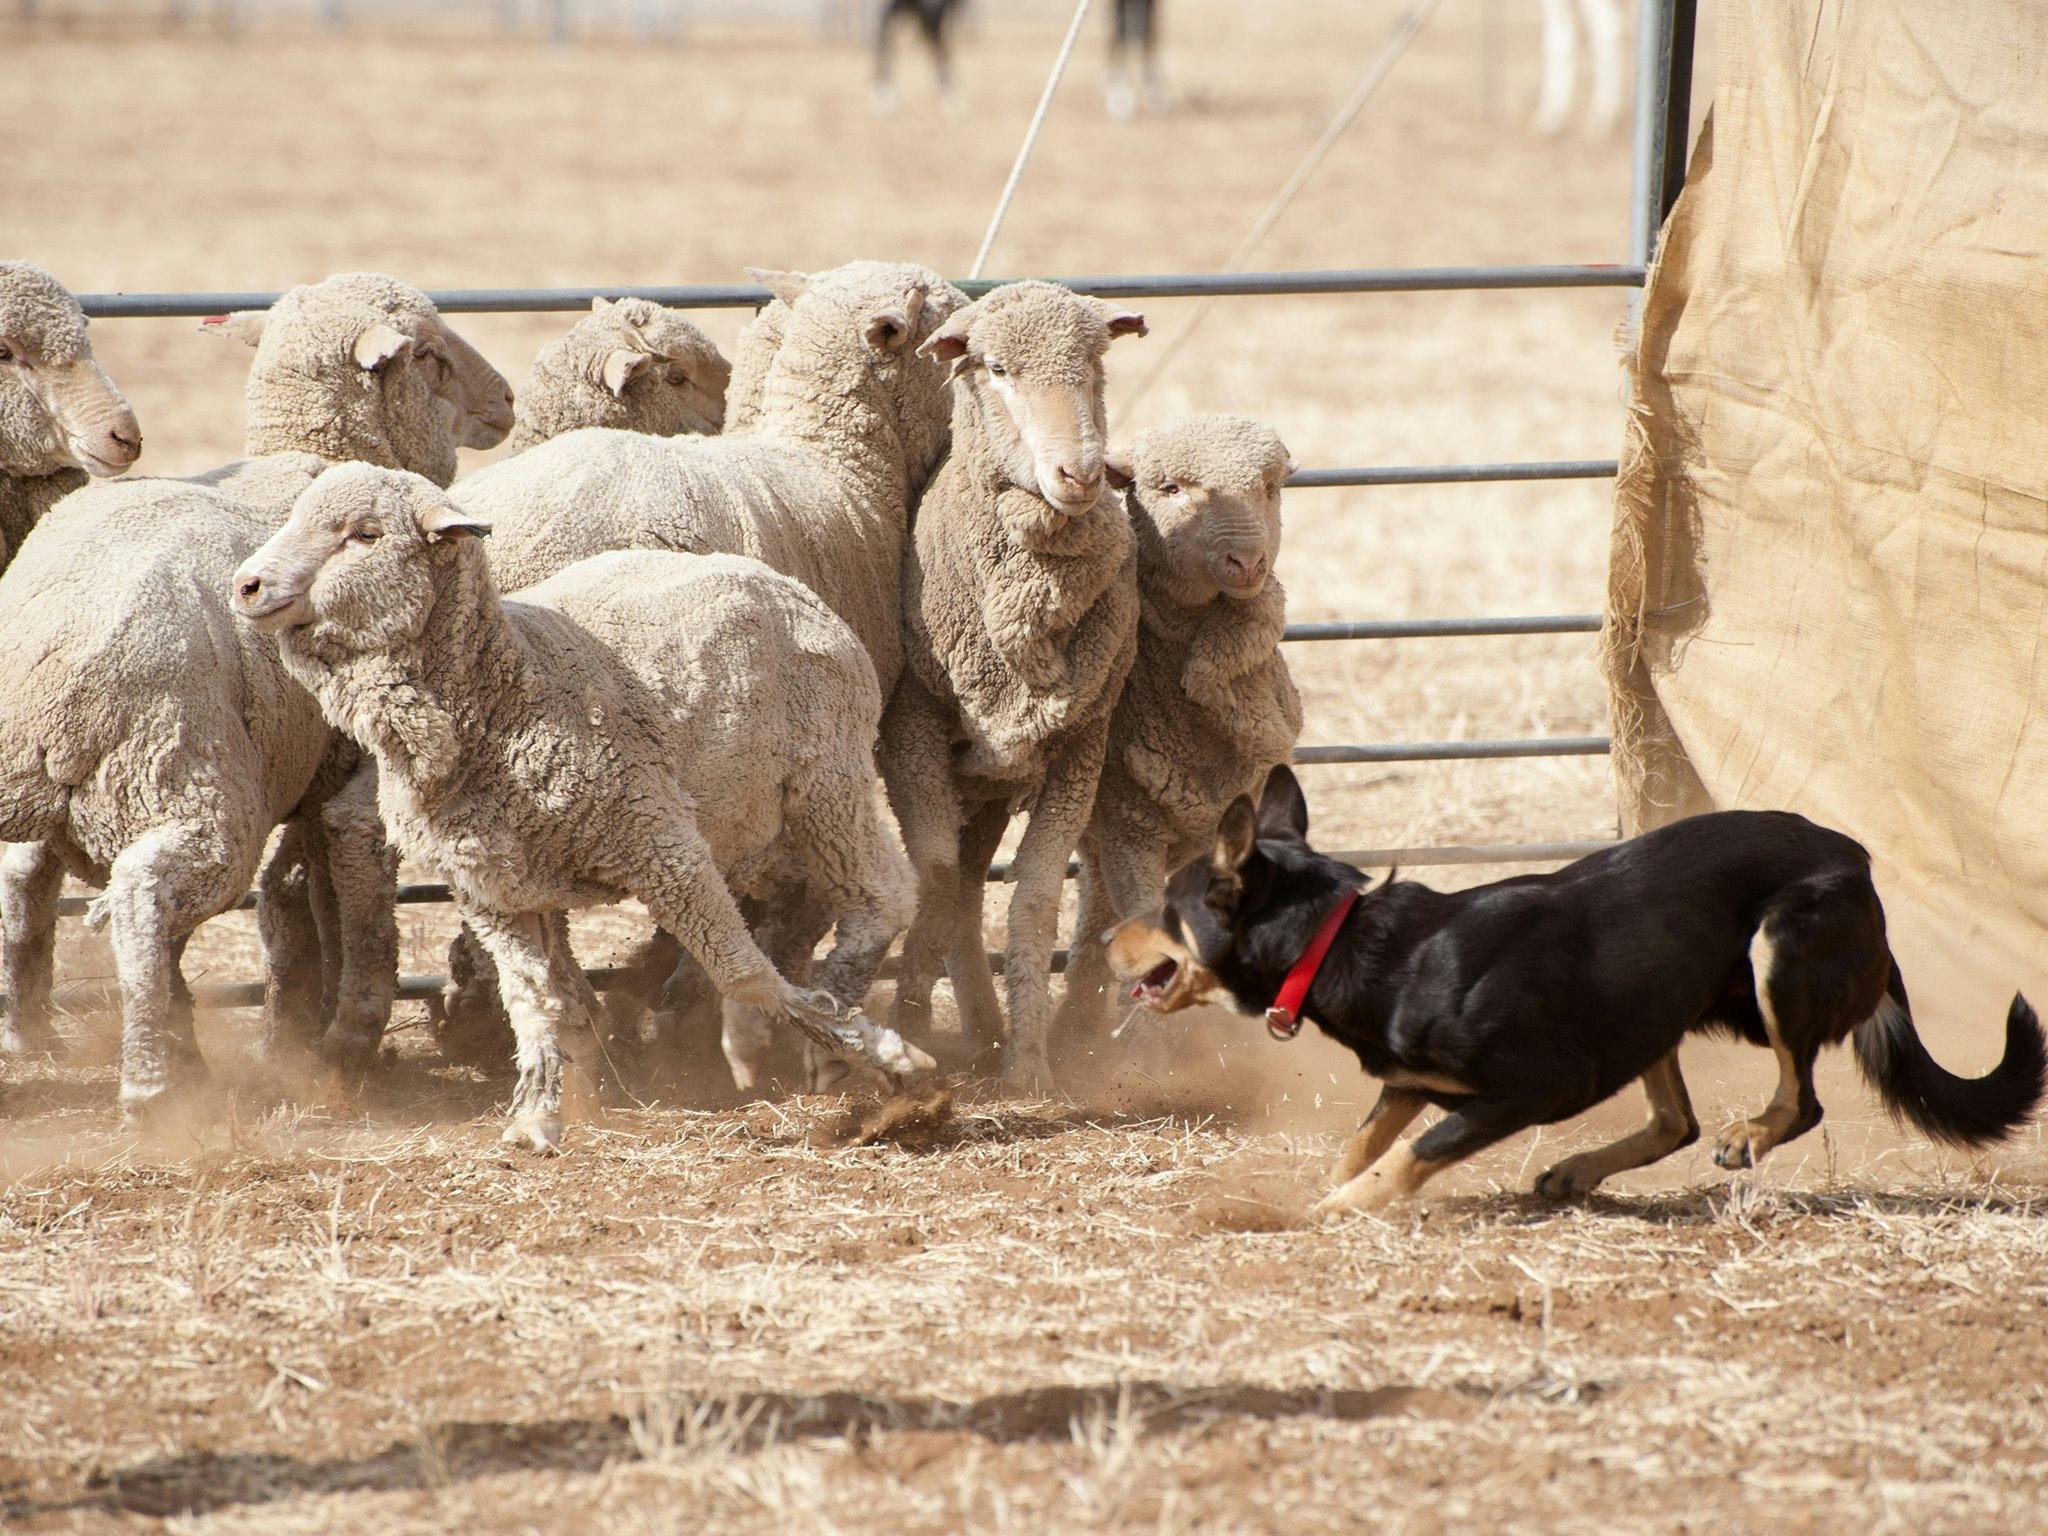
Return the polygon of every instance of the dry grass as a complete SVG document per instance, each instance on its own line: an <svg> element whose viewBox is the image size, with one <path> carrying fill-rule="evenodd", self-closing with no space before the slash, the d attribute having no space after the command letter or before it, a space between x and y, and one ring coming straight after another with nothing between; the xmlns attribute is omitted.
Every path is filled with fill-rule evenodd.
<svg viewBox="0 0 2048 1536"><path fill-rule="evenodd" d="M714 1115L667 1107L593 1115L548 1164L502 1153L487 1120L501 1089L430 1065L415 1027L368 1103L345 1106L248 1061L245 1017L200 1025L232 1095L167 1144L137 1145L115 1127L109 1020L79 1019L74 1063L7 1070L0 1132L0 1514L12 1529L328 1530L1141 1531L2011 1531L2040 1524L2048 1165L2039 1135L1978 1164L1899 1140L1835 1061L1822 1078L1827 1127L1732 1186L1694 1149L1582 1209L1552 1210L1519 1193L1553 1159L1635 1116L1633 1101L1482 1157L1421 1214L1310 1233L1297 1220L1369 1085L1321 1042L1278 1047L1241 1028L1141 1033L1132 1055L1143 1091L1086 1111L967 1103L911 1145L848 1146L843 1106L821 1100ZM964 268L1054 41L1046 26L990 22L967 62L973 119L867 118L859 60L790 31L709 32L682 50L258 37L238 47L144 31L8 33L11 240L81 289L277 286L345 267L385 267L426 286L726 279L743 264L808 265L897 253ZM1254 302L1220 308L1131 427L1200 405L1269 415L1305 465L1611 455L1618 439L1617 293ZM1059 106L996 259L1004 271L1197 270L1221 260L1387 30L1393 5L1170 6L1184 113L1111 129L1082 69ZM1260 259L1275 266L1614 259L1623 235L1624 146L1522 134L1532 21L1518 8L1447 7ZM1604 486L1296 493L1283 568L1297 617L1592 611L1603 589ZM1586 640L1315 646L1294 651L1316 742L1600 731L1605 711ZM1603 835L1613 824L1602 764L1583 761L1321 770L1311 784L1321 837L1341 846ZM104 322L97 345L139 407L154 472L205 468L238 450L243 356L176 323ZM1767 1060L1703 1056L1693 1090L1710 1126L1761 1096ZM506 317L464 326L515 377L562 320ZM193 943L193 979L253 975L253 932L229 918ZM1943 1057L1979 1068L1992 1033L1915 982ZM438 970L447 914L407 915L405 968ZM629 913L582 921L585 958L614 960L638 927ZM66 925L63 975L105 976L104 948ZM1479 65L1482 15L1501 26L1491 81ZM1162 336L1186 311L1149 306Z"/></svg>

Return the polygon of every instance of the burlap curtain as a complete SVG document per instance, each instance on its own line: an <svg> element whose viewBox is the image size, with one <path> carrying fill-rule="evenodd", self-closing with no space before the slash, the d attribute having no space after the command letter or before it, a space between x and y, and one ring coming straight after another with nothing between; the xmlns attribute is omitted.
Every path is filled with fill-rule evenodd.
<svg viewBox="0 0 2048 1536"><path fill-rule="evenodd" d="M1651 275L1628 365L1637 386L1616 501L1607 640L1623 823L1633 831L1714 807L1791 807L1850 832L1871 847L1918 1010L1991 1047L2003 996L2022 984L2048 1004L2048 0L1719 0L1713 111Z"/></svg>

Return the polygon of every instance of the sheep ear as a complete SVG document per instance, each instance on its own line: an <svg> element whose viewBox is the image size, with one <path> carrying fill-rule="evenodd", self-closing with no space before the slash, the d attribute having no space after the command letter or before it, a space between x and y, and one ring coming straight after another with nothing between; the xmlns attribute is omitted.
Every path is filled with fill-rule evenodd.
<svg viewBox="0 0 2048 1536"><path fill-rule="evenodd" d="M614 302L600 295L592 297L591 312L595 314L602 314L613 307Z"/></svg>
<svg viewBox="0 0 2048 1536"><path fill-rule="evenodd" d="M491 532L491 523L467 513L454 503L443 498L416 512L418 524L429 543L468 537L487 537Z"/></svg>
<svg viewBox="0 0 2048 1536"><path fill-rule="evenodd" d="M380 321L364 329L356 338L352 350L354 359L365 371L374 371L411 346L411 339L386 322Z"/></svg>
<svg viewBox="0 0 2048 1536"><path fill-rule="evenodd" d="M607 354L602 367L602 380L608 391L616 398L622 396L627 384L654 360L645 354L628 349L614 349Z"/></svg>
<svg viewBox="0 0 2048 1536"><path fill-rule="evenodd" d="M1104 457L1104 472L1109 484L1119 490L1129 489L1135 482L1134 459L1128 450L1113 450Z"/></svg>
<svg viewBox="0 0 2048 1536"><path fill-rule="evenodd" d="M203 318L200 327L202 331L232 340L238 340L253 348L259 344L267 324L268 312L264 310L245 310Z"/></svg>
<svg viewBox="0 0 2048 1536"><path fill-rule="evenodd" d="M806 273L748 267L746 273L767 288L772 295L786 305L793 306L808 288L812 278Z"/></svg>
<svg viewBox="0 0 2048 1536"><path fill-rule="evenodd" d="M1125 336L1144 336L1148 334L1148 327L1142 313L1124 309L1101 300L1096 300L1098 311L1105 321L1112 340Z"/></svg>
<svg viewBox="0 0 2048 1536"><path fill-rule="evenodd" d="M893 352L899 350L910 337L913 321L902 307L874 311L868 318L864 331L865 341L878 352Z"/></svg>
<svg viewBox="0 0 2048 1536"><path fill-rule="evenodd" d="M973 322L973 306L967 306L957 311L917 349L917 355L932 358L942 362L956 362L965 355L968 345L968 338Z"/></svg>

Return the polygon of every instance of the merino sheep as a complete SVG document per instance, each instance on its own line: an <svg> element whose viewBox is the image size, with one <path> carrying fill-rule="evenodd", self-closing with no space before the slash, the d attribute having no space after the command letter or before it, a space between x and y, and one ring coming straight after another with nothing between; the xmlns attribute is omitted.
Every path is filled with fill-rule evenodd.
<svg viewBox="0 0 2048 1536"><path fill-rule="evenodd" d="M1288 760L1303 723L1300 699L1278 648L1285 628L1285 591L1270 575L1280 551L1282 486L1294 468L1286 448L1271 426L1236 415L1197 415L1149 431L1106 461L1109 478L1123 490L1137 544L1140 617L1135 661L1111 719L1108 747L1082 852L1081 898L1055 1037L1062 1051L1091 1048L1103 1039L1109 1019L1110 975L1098 936L1114 923L1159 904L1166 875L1210 844L1223 812L1239 795L1255 794L1274 765Z"/></svg>
<svg viewBox="0 0 2048 1536"><path fill-rule="evenodd" d="M998 1039L995 998L980 931L983 874L1014 808L1029 802L1029 820L1014 860L1005 973L1010 1021L1003 1077L1018 1089L1048 1088L1049 969L1065 865L1087 824L1113 707L1133 659L1138 609L1135 546L1125 509L1104 479L1104 354L1114 338L1146 332L1142 316L1045 282L1002 287L950 318L921 350L951 364L955 387L951 454L924 492L902 573L906 664L884 724L881 761L918 881L919 909L898 982L898 1027L925 1021L939 954L945 950L967 1041L985 1051Z"/></svg>
<svg viewBox="0 0 2048 1536"><path fill-rule="evenodd" d="M776 298L741 337L729 397L727 429L723 436L661 439L607 429L569 433L463 480L463 505L494 524L488 559L502 589L523 588L588 555L622 547L752 555L812 588L852 627L874 662L886 698L901 666L898 570L911 507L944 449L951 404L944 370L916 356L916 347L966 300L929 268L864 260L816 275L758 272ZM486 1031L497 1010L488 965L456 952L445 1009L450 1031L459 1038ZM815 918L778 927L777 961L798 973L819 934ZM760 1021L741 1016L730 1022L735 1071L744 1080L756 1074L744 1054L763 1039ZM667 1014L691 989L689 976L678 975Z"/></svg>
<svg viewBox="0 0 2048 1536"><path fill-rule="evenodd" d="M178 958L192 929L239 899L279 822L319 864L335 910L305 916L339 938L338 1006L327 1044L351 1064L374 1052L388 1010L395 964L394 866L363 796L370 786L308 695L282 671L272 643L237 629L226 604L229 574L281 524L290 507L245 499L308 483L329 454L422 464L452 478L457 441L481 442L510 428L509 390L441 321L425 297L388 279L352 275L290 292L267 314L222 322L259 347L249 395L251 451L264 455L194 481L142 480L72 494L33 530L0 587L0 839L36 845L9 853L8 921L0 942L0 985L13 995L19 1030L48 1024L48 942L64 870L105 886L92 919L110 926L124 1013L121 1102L139 1116L200 1070ZM274 981L318 941L304 935L285 945L266 913L266 958Z"/></svg>
<svg viewBox="0 0 2048 1536"><path fill-rule="evenodd" d="M48 508L92 477L118 475L139 457L142 441L134 413L91 353L86 317L75 299L48 272L25 262L0 261L0 571Z"/></svg>
<svg viewBox="0 0 2048 1536"><path fill-rule="evenodd" d="M594 298L591 313L540 353L515 401L516 424L508 446L517 452L581 427L613 427L662 437L720 432L731 366L701 329L681 313L635 297L615 301Z"/></svg>
<svg viewBox="0 0 2048 1536"><path fill-rule="evenodd" d="M595 1000L568 946L564 909L635 896L689 949L725 995L772 1013L817 1044L892 1076L931 1065L854 1010L910 908L909 872L875 813L872 748L881 702L871 663L848 627L800 585L749 559L642 551L608 552L501 602L475 536L490 529L422 478L352 465L329 470L300 498L285 526L236 573L234 603L247 622L276 636L286 666L315 693L328 719L375 755L384 821L404 848L446 878L502 977L518 1043L519 1078L505 1139L545 1151L560 1144L565 1023L571 1059L594 1045ZM732 894L784 878L787 859L828 887L839 931L816 994L791 986L753 942Z"/></svg>

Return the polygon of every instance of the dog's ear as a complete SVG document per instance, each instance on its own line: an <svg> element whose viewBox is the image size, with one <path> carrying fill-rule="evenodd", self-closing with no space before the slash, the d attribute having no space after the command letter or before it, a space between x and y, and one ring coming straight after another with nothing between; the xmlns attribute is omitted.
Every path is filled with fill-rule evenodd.
<svg viewBox="0 0 2048 1536"><path fill-rule="evenodd" d="M1289 766L1283 763L1272 768L1263 790L1256 818L1256 833L1258 837L1274 840L1305 842L1308 825L1308 809L1300 784Z"/></svg>
<svg viewBox="0 0 2048 1536"><path fill-rule="evenodd" d="M1210 881L1203 898L1206 905L1227 919L1234 912L1242 893L1241 869L1251 854L1257 837L1256 814L1249 796L1239 796L1226 810L1221 820L1210 857Z"/></svg>

